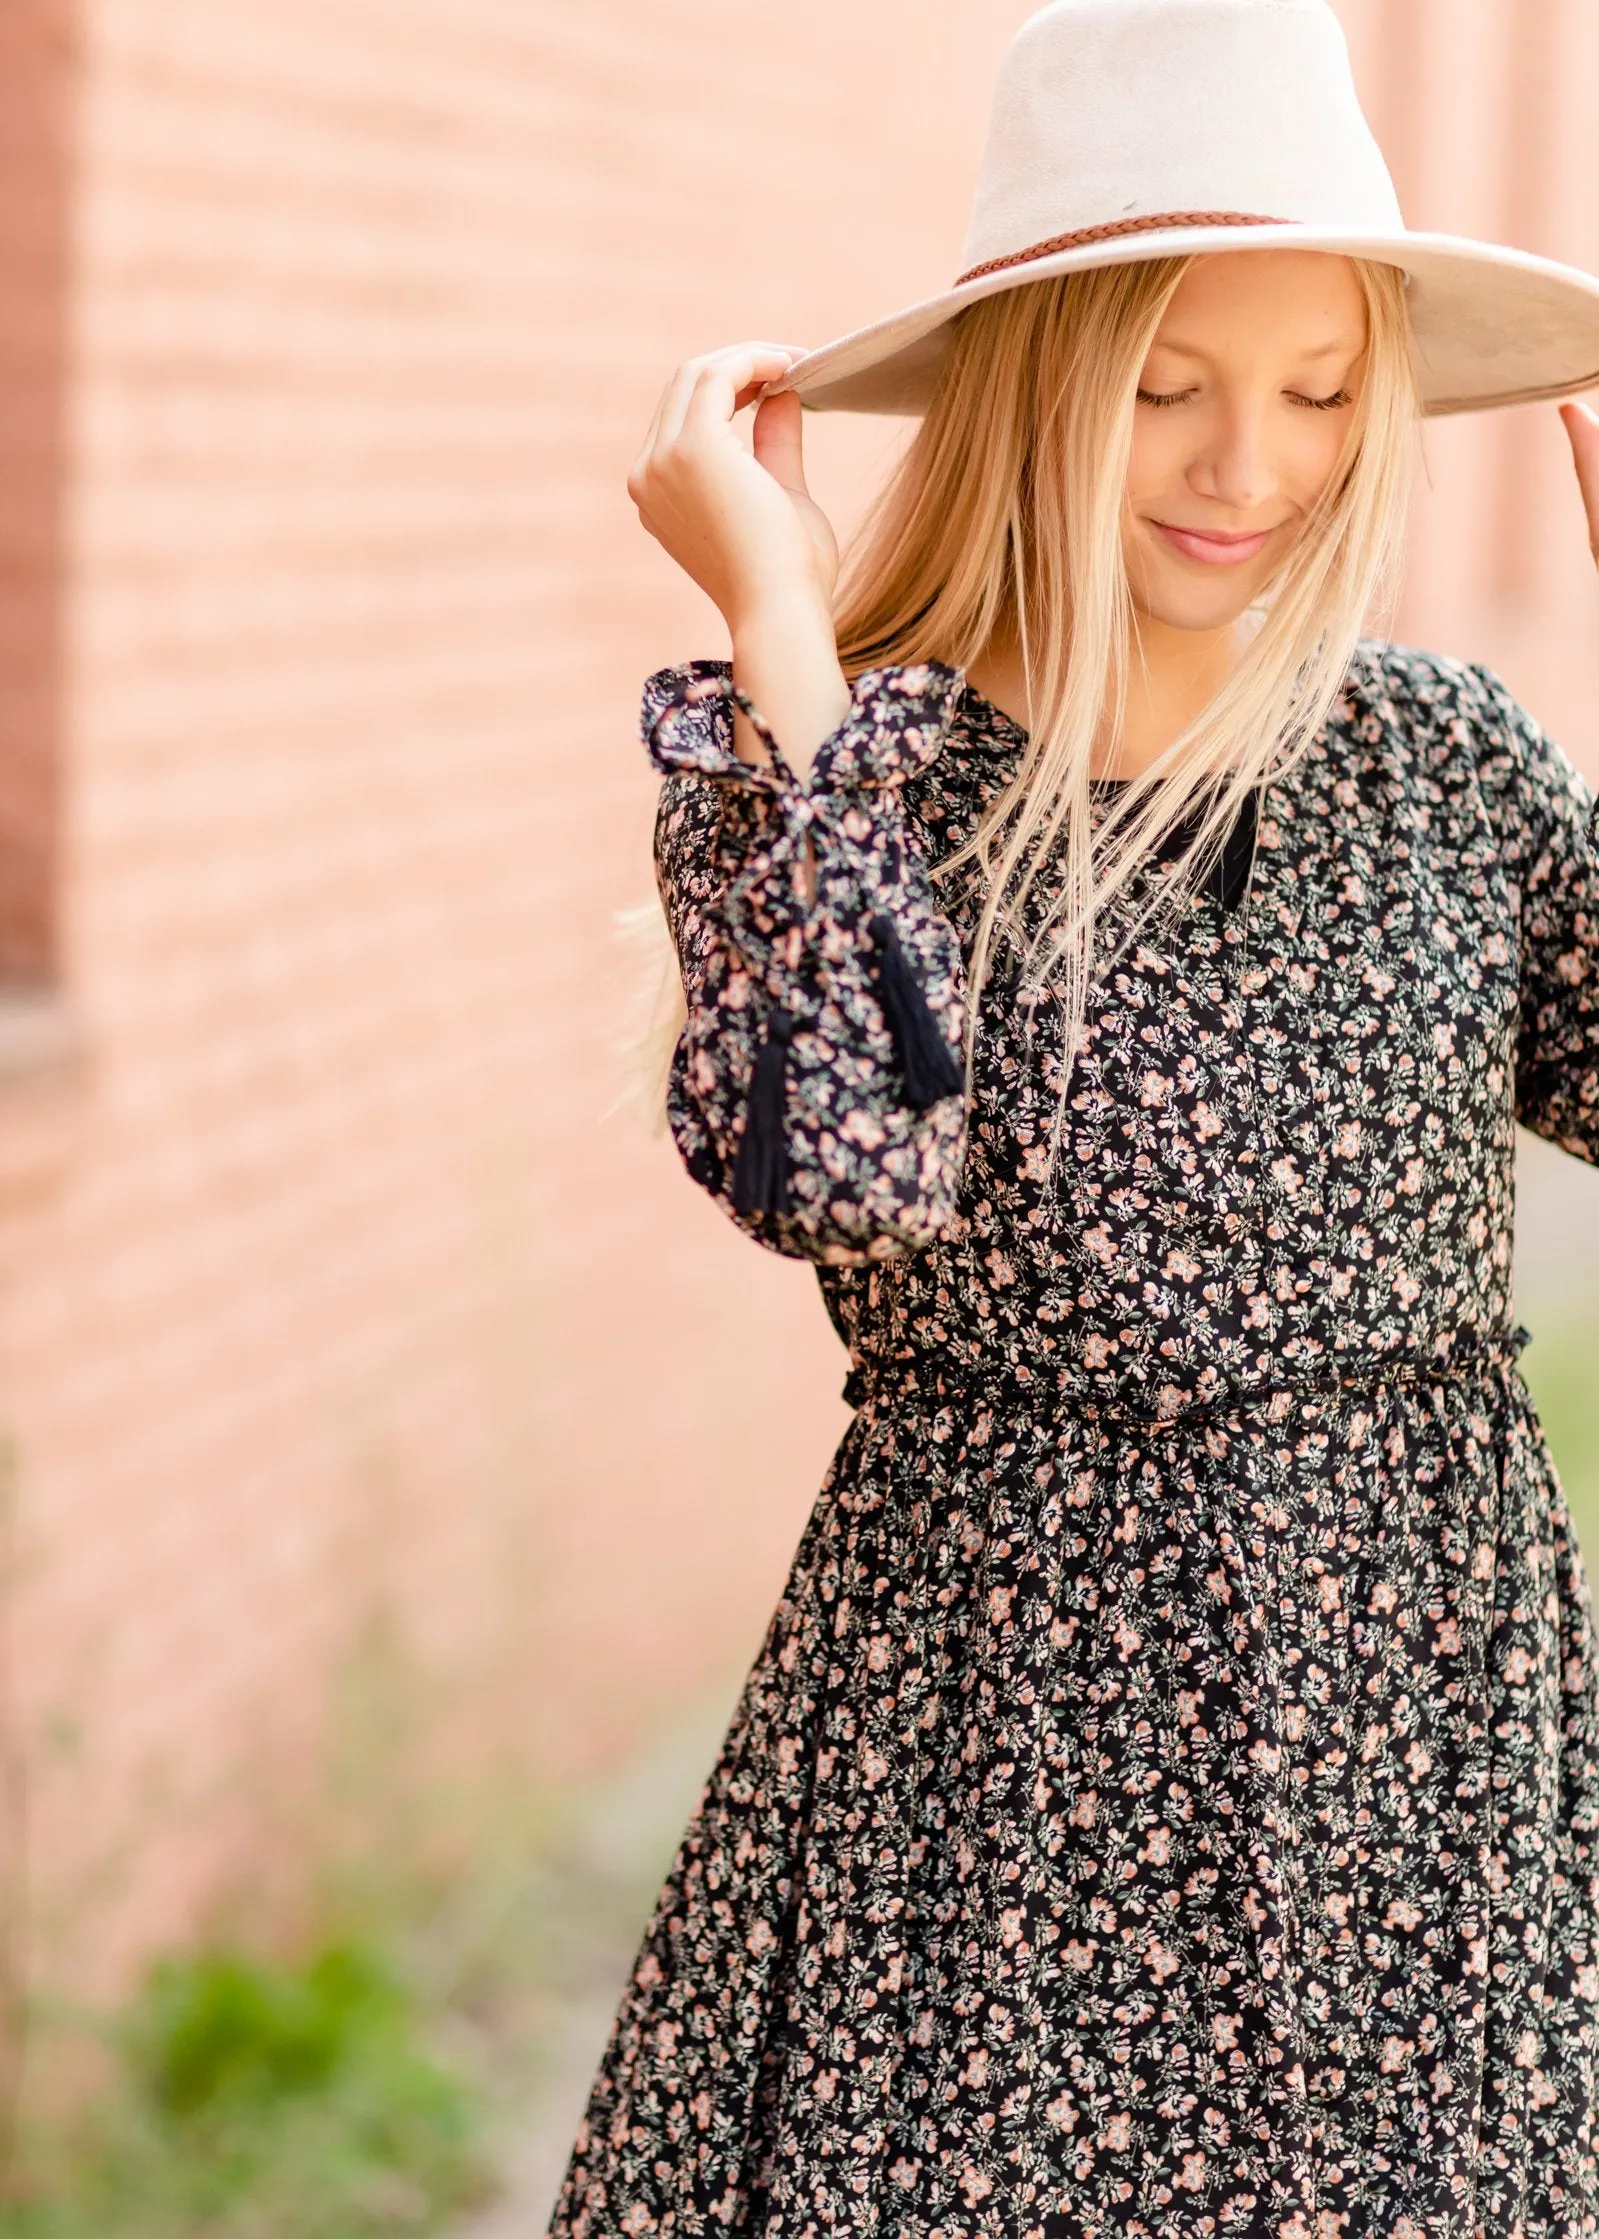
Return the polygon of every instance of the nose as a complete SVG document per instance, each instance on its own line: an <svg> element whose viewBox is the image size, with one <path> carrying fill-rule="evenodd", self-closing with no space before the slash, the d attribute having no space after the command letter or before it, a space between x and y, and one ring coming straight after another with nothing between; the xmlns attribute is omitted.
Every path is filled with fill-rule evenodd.
<svg viewBox="0 0 1599 2239"><path fill-rule="evenodd" d="M1239 398L1218 414L1208 442L1193 463L1189 480L1197 493L1240 513L1255 511L1275 493L1278 478L1270 453L1267 414L1257 401Z"/></svg>

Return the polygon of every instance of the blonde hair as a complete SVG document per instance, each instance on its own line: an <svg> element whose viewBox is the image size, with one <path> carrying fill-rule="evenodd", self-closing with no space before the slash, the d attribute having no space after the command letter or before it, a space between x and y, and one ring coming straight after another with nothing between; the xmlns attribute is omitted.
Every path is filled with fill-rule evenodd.
<svg viewBox="0 0 1599 2239"><path fill-rule="evenodd" d="M1121 536L1138 375L1190 259L1117 264L1009 289L964 311L921 426L851 550L837 608L839 654L846 672L933 659L966 669L995 641L1019 641L1031 719L1018 770L969 838L934 870L939 881L969 880L982 896L970 965L966 1047L969 1094L978 1005L1001 948L1012 951L1027 1008L1052 994L1062 1021L1051 1167L1056 1161L1091 985L1151 924L1194 892L1217 857L1247 795L1307 750L1336 700L1369 610L1390 579L1404 517L1418 400L1402 274L1391 266L1355 260L1369 325L1364 373L1343 456L1260 606L1251 640L1221 693L1151 767L1095 812L1088 787L1095 750L1118 730L1139 643ZM1134 881L1182 825L1191 834L1137 896ZM1041 894L1043 872L1059 865L1052 899Z"/></svg>
<svg viewBox="0 0 1599 2239"><path fill-rule="evenodd" d="M838 609L839 654L847 671L934 658L965 669L997 638L1020 643L1032 721L1015 777L935 877L974 876L982 896L969 972L968 1088L973 1020L1000 948L1013 951L1027 1008L1051 992L1063 1023L1056 1150L1093 980L1136 941L1154 916L1192 894L1217 856L1247 795L1309 747L1336 699L1369 609L1389 578L1402 526L1418 405L1402 273L1381 263L1356 263L1369 323L1365 370L1343 457L1257 612L1257 627L1224 689L1154 764L1091 818L1090 771L1096 748L1119 731L1138 634L1121 539L1138 375L1190 259L1115 265L1011 289L964 312L924 420L853 552ZM1193 835L1135 899L1132 883L1185 821ZM1031 910L1045 868L1059 869L1052 897Z"/></svg>

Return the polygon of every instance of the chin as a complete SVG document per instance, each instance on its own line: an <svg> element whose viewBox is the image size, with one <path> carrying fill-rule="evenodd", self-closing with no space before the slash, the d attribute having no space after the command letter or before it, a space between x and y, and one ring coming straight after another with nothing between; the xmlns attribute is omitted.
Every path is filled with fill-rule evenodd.
<svg viewBox="0 0 1599 2239"><path fill-rule="evenodd" d="M1153 596L1138 600L1139 611L1164 628L1201 634L1213 634L1237 625L1261 596L1258 586L1229 588L1225 596Z"/></svg>

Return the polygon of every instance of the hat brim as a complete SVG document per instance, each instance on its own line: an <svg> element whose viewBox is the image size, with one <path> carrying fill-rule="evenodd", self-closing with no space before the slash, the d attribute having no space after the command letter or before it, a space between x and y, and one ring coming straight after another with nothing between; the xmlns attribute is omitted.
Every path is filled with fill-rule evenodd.
<svg viewBox="0 0 1599 2239"><path fill-rule="evenodd" d="M1599 385L1599 281L1582 271L1507 248L1434 233L1342 233L1298 225L1171 229L1087 244L982 275L818 349L796 362L772 392L794 391L808 408L915 416L926 408L950 342L952 321L968 306L1017 286L1106 265L1217 253L1254 253L1285 249L1336 254L1392 264L1406 271L1423 409L1436 416L1569 396Z"/></svg>

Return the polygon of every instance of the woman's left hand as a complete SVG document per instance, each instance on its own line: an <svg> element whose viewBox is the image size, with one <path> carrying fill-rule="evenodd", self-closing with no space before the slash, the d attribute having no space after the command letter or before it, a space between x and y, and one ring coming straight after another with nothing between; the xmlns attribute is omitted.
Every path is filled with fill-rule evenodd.
<svg viewBox="0 0 1599 2239"><path fill-rule="evenodd" d="M1586 405L1573 401L1560 406L1561 414L1572 448L1588 520L1590 548L1599 564L1599 413Z"/></svg>

